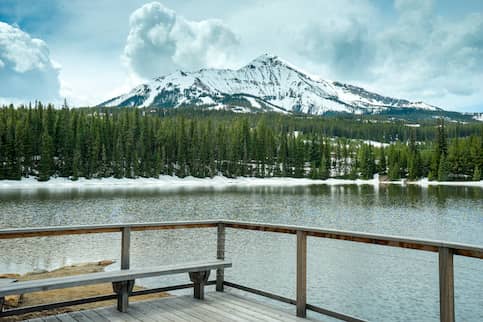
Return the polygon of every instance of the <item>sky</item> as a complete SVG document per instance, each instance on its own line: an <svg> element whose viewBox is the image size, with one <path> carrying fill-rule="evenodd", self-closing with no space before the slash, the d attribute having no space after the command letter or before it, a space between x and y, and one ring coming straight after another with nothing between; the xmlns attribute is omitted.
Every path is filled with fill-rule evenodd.
<svg viewBox="0 0 483 322"><path fill-rule="evenodd" d="M60 104L65 98L71 106L91 106L128 91L134 86L151 79L180 69L189 71L207 67L236 69L265 53L276 55L310 73L326 79L357 85L384 95L429 103L450 110L465 112L483 112L483 1L479 0L317 0L257 0L235 1L216 0L154 1L124 0L0 0L0 103L40 100Z"/></svg>

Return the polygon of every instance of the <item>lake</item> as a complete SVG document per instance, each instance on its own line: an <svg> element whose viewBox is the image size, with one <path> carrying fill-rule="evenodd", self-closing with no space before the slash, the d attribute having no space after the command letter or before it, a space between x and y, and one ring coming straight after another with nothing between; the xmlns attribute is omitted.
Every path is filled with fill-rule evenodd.
<svg viewBox="0 0 483 322"><path fill-rule="evenodd" d="M261 187L249 188L160 190L155 188L70 189L0 190L0 228L21 227L209 219L221 218L284 224L290 224L347 230L483 245L483 189L476 187L426 187L393 185L383 186L357 185L331 186L320 185L301 187ZM308 237L308 303L373 321L439 321L438 268L437 254L411 250ZM281 234L226 229L226 257L233 261L233 268L226 271L226 280L295 298L295 237ZM0 273L12 273L55 268L64 265L106 259L119 259L120 234L96 234L80 236L48 237L1 241ZM191 230L134 232L132 238L132 268L173 263L182 258L188 261L206 258L206 254L216 255L216 228ZM456 318L460 321L483 321L483 261L455 256L455 296ZM188 281L186 276L142 280L141 284L154 287Z"/></svg>

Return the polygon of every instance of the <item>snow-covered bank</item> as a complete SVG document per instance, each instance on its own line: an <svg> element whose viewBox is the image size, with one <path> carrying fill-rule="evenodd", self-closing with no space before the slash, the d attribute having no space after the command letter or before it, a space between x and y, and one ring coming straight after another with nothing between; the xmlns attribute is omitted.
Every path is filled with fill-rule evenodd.
<svg viewBox="0 0 483 322"><path fill-rule="evenodd" d="M4 180L0 181L0 190L11 189L51 189L90 188L158 188L162 189L191 188L214 188L270 186L279 187L304 186L325 184L328 185L344 185L348 184L367 185L378 185L377 179L369 180L346 180L338 179L316 180L301 178L249 178L245 177L229 178L221 176L217 176L213 178L198 178L192 177L180 178L172 176L160 176L159 179L154 178L120 179L111 178L93 179L80 178L77 182L64 178L53 178L45 182L40 182L33 178L24 178L18 181L12 180Z"/></svg>
<svg viewBox="0 0 483 322"><path fill-rule="evenodd" d="M479 187L483 188L483 180L479 181L430 181L426 178L420 180L412 182L407 182L407 184L413 184L421 186L426 187L430 185L437 186L464 186Z"/></svg>
<svg viewBox="0 0 483 322"><path fill-rule="evenodd" d="M475 182L443 182L429 181L425 179L413 182L404 181L388 182L380 182L379 178L376 174L372 180L363 180L359 179L355 180L338 179L316 180L301 178L248 178L244 177L234 178L230 178L219 176L212 178L197 178L191 177L181 178L170 176L160 176L159 179L154 178L122 179L109 178L97 179L87 179L81 178L75 182L65 178L54 178L46 182L40 182L33 178L24 178L18 181L10 180L4 180L0 181L0 190L15 189L48 189L56 190L61 189L120 188L157 188L165 190L184 188L215 188L220 189L232 187L285 187L319 185L368 185L391 184L413 184L425 187L432 185L462 186L483 187L483 181Z"/></svg>

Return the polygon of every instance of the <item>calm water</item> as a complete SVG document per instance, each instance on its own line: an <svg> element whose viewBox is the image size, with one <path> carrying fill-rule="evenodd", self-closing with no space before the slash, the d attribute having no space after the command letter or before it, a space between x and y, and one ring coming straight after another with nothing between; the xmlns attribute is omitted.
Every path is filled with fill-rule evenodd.
<svg viewBox="0 0 483 322"><path fill-rule="evenodd" d="M483 245L483 189L459 187L431 187L427 188L392 186L375 188L371 186L315 186L291 188L266 188L215 190L179 190L168 192L155 189L68 190L54 192L45 190L26 191L0 191L0 227L19 227L205 219L224 218L285 224L292 224L387 234ZM373 321L439 321L437 254L331 240L308 238L308 302L313 304ZM233 261L233 268L226 271L227 280L262 289L295 298L295 237L279 234L232 230L228 229L226 242L227 258ZM119 234L98 234L86 236L70 236L1 241L0 272L23 272L41 269L50 269L68 264L97 260L119 258ZM132 267L140 267L207 258L207 254L216 255L216 229L137 232L132 237ZM455 257L455 289L456 313L458 321L483 321L483 260ZM142 280L143 285L158 286L187 281L185 275L161 279Z"/></svg>

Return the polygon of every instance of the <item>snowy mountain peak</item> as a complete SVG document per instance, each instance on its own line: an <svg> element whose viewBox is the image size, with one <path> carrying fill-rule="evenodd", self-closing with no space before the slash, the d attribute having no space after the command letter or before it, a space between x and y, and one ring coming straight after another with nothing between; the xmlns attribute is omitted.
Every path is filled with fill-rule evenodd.
<svg viewBox="0 0 483 322"><path fill-rule="evenodd" d="M388 97L368 91L360 87L321 79L310 75L277 56L269 54L263 54L238 70L222 69L204 69L194 72L177 71L171 74L159 77L149 83L138 86L128 93L104 102L99 106L121 106L160 107L199 106L210 109L229 109L240 112L273 111L285 113L302 113L320 115L330 112L340 112L357 114L376 113L392 109L399 109L403 108L435 111L440 109L422 102L411 102L407 100Z"/></svg>
<svg viewBox="0 0 483 322"><path fill-rule="evenodd" d="M251 61L247 66L252 65L256 66L267 65L273 65L281 62L280 61L278 57L278 56L273 55L266 53L264 54L263 54Z"/></svg>

